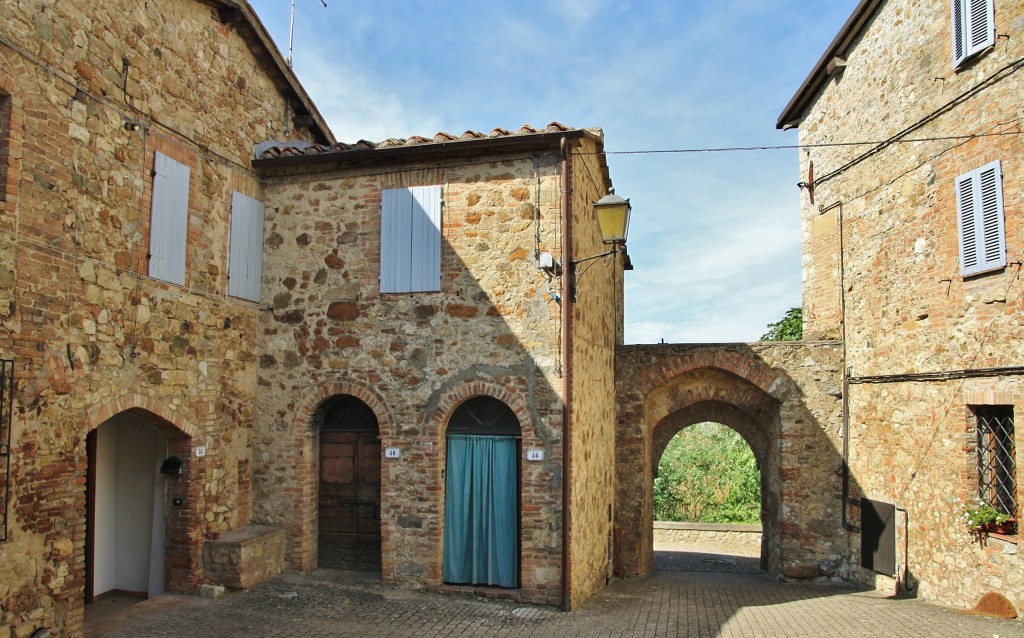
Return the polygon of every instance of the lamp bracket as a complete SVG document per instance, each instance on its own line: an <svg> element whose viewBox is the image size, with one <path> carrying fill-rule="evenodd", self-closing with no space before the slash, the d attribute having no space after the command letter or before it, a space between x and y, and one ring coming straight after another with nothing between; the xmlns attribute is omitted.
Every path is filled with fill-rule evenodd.
<svg viewBox="0 0 1024 638"><path fill-rule="evenodd" d="M571 289L570 292L570 298L574 303L577 299L577 289L579 280L583 277L593 264L577 271L577 266L583 263L590 262L610 256L614 255L621 252L619 244L613 244L611 250L592 256L569 261L569 272Z"/></svg>

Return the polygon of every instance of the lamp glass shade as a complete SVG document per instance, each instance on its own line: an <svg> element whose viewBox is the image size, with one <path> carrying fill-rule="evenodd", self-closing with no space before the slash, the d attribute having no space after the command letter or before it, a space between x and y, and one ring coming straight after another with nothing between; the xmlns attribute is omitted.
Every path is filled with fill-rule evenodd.
<svg viewBox="0 0 1024 638"><path fill-rule="evenodd" d="M595 211L601 234L603 243L608 244L625 244L628 230L628 225L631 208L628 200L611 193L594 204Z"/></svg>

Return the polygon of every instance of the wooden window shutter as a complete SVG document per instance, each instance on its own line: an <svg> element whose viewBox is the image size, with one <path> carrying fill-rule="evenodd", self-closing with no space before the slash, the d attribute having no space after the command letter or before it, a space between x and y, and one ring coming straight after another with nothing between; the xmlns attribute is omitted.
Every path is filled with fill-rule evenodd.
<svg viewBox="0 0 1024 638"><path fill-rule="evenodd" d="M442 186L424 186L418 187L382 190L381 215L381 261L380 284L382 293L440 291L440 263Z"/></svg>
<svg viewBox="0 0 1024 638"><path fill-rule="evenodd" d="M259 302L260 296L263 248L264 204L241 193L233 192L230 228L228 272L228 295Z"/></svg>
<svg viewBox="0 0 1024 638"><path fill-rule="evenodd" d="M967 276L1005 267L1007 262L1006 257L1003 197L1002 188L1001 164L998 160L956 178L956 199L960 245L961 275Z"/></svg>
<svg viewBox="0 0 1024 638"><path fill-rule="evenodd" d="M953 60L955 68L970 57L995 43L994 6L994 0L951 0L952 18Z"/></svg>
<svg viewBox="0 0 1024 638"><path fill-rule="evenodd" d="M185 285L185 276L190 168L156 151L154 160L148 273L151 277L179 285Z"/></svg>

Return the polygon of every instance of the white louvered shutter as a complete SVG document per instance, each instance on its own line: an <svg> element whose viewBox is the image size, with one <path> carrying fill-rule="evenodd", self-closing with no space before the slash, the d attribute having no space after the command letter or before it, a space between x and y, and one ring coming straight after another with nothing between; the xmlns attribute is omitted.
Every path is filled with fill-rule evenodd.
<svg viewBox="0 0 1024 638"><path fill-rule="evenodd" d="M961 176L956 179L956 199L960 240L960 253L961 275L967 276L1005 267L1007 262L1006 257L1003 201L1002 192L1001 165L998 160Z"/></svg>
<svg viewBox="0 0 1024 638"><path fill-rule="evenodd" d="M228 295L259 302L260 296L263 249L264 204L241 193L233 192L230 228L228 272Z"/></svg>
<svg viewBox="0 0 1024 638"><path fill-rule="evenodd" d="M189 184L190 168L156 151L154 160L148 273L151 277L179 285L185 285L186 248L187 240Z"/></svg>
<svg viewBox="0 0 1024 638"><path fill-rule="evenodd" d="M382 190L381 219L381 265L380 284L382 293L425 292L440 290L440 261L442 190L440 185L408 188Z"/></svg>
<svg viewBox="0 0 1024 638"><path fill-rule="evenodd" d="M994 44L995 40L994 9L994 0L951 0L952 21L953 57L954 67L958 66L964 61L975 54Z"/></svg>

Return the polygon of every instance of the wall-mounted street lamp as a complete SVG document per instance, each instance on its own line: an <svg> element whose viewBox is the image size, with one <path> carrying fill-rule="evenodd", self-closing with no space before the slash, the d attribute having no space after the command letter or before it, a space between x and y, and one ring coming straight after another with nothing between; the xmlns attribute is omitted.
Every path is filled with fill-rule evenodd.
<svg viewBox="0 0 1024 638"><path fill-rule="evenodd" d="M572 287L571 298L574 302L577 297L576 293L578 282L590 267L577 270L579 264L592 261L623 252L626 240L631 207L628 199L624 199L614 193L614 189L610 189L609 194L593 204L603 243L611 245L611 250L600 254L570 261L570 274Z"/></svg>

